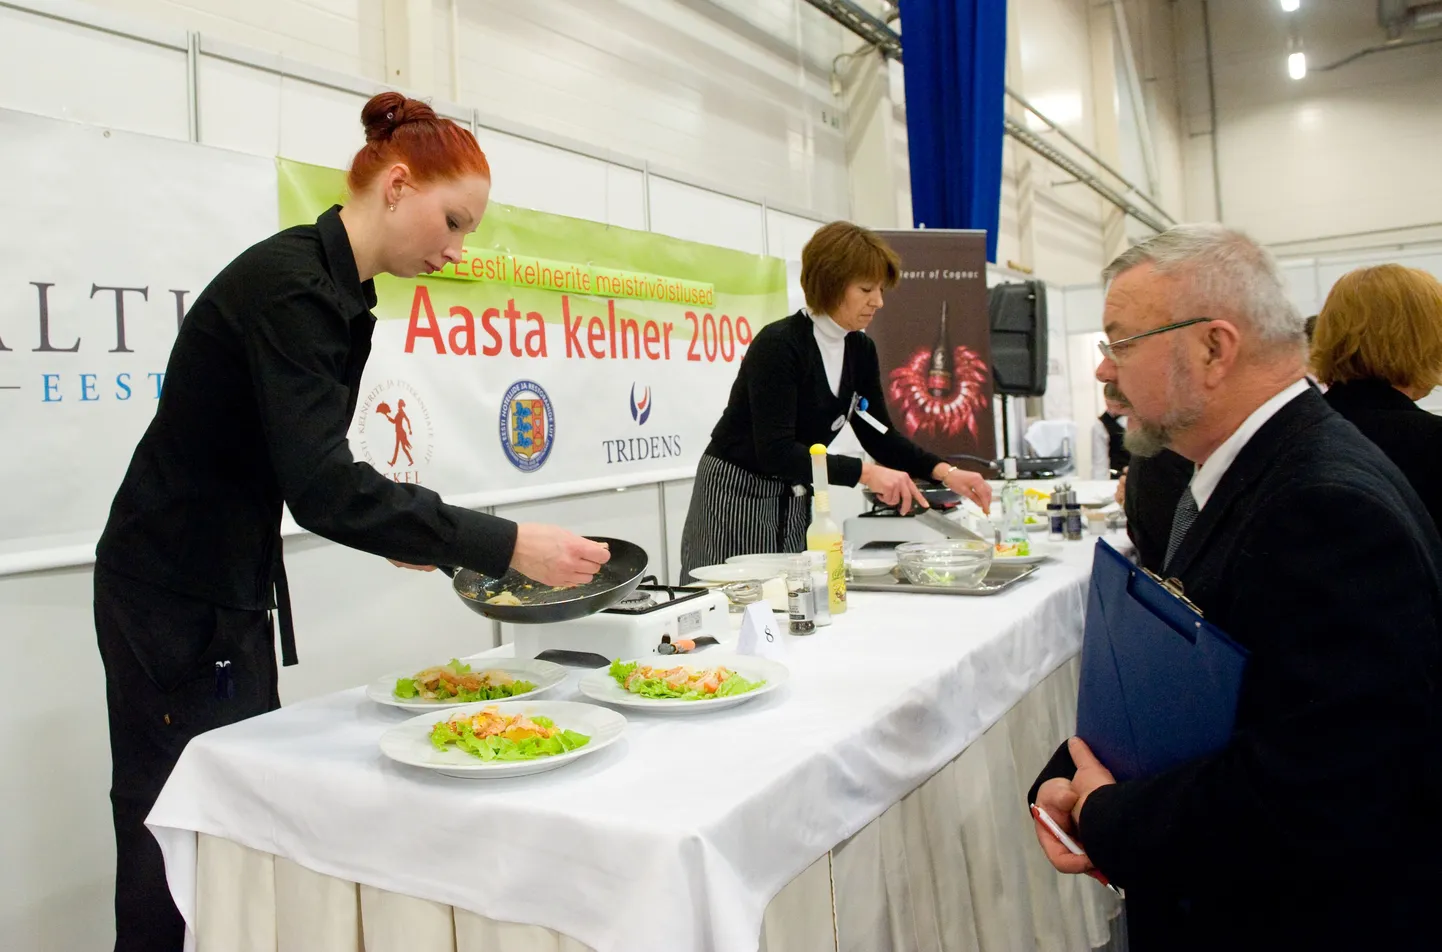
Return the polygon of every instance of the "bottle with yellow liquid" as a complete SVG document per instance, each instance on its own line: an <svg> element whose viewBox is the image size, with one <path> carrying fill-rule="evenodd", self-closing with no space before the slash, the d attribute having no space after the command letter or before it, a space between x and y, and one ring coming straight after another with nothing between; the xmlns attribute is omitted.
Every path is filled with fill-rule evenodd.
<svg viewBox="0 0 1442 952"><path fill-rule="evenodd" d="M807 531L807 550L825 553L828 582L828 606L833 617L846 611L846 585L842 530L830 512L826 456L826 447L820 443L810 447L813 475L813 498L812 519Z"/></svg>

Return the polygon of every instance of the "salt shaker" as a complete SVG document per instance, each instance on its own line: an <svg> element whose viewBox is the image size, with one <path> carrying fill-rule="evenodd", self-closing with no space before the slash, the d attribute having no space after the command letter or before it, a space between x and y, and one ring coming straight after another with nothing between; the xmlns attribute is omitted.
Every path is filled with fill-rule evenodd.
<svg viewBox="0 0 1442 952"><path fill-rule="evenodd" d="M1048 540L1053 541L1060 541L1064 539L1065 531L1065 517L1062 491L1054 488L1047 505L1048 531Z"/></svg>
<svg viewBox="0 0 1442 952"><path fill-rule="evenodd" d="M1070 541L1080 541L1083 535L1082 512L1074 489L1070 489L1066 492L1065 511L1065 538Z"/></svg>
<svg viewBox="0 0 1442 952"><path fill-rule="evenodd" d="M815 611L815 600L812 588L811 560L806 554L794 556L789 560L785 578L788 596L789 633L797 635L813 634L816 628Z"/></svg>

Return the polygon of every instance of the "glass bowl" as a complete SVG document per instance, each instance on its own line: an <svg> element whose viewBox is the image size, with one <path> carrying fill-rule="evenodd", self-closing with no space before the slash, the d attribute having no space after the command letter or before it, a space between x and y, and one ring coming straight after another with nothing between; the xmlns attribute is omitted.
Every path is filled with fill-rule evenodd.
<svg viewBox="0 0 1442 952"><path fill-rule="evenodd" d="M944 540L940 541L907 543L897 546L896 551L899 568L910 583L918 585L946 586L962 588L976 587L988 573L994 553L993 545L977 540Z"/></svg>

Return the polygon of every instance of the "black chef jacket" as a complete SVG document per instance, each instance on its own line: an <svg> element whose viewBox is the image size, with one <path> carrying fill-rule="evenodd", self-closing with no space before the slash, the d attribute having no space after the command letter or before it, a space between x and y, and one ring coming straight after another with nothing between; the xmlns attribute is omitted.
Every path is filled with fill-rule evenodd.
<svg viewBox="0 0 1442 952"><path fill-rule="evenodd" d="M118 574L231 609L270 608L272 587L278 582L283 621L286 607L280 552L282 502L301 527L338 543L408 563L461 565L499 576L508 568L517 528L509 521L444 504L434 490L390 480L352 456L346 439L371 343L376 298L373 281L361 281L347 234L336 205L311 225L291 228L254 245L229 264L197 298L184 319L171 353L156 414L136 449L97 548L97 563Z"/></svg>

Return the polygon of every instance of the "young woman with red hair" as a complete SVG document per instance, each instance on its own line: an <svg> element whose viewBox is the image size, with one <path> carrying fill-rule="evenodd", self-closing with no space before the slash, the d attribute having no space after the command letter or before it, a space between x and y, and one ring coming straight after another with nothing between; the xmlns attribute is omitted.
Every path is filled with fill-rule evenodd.
<svg viewBox="0 0 1442 952"><path fill-rule="evenodd" d="M490 194L490 167L472 135L418 101L388 92L372 98L361 112L367 138L349 170L350 201L325 212L314 224L288 229L244 251L195 299L174 343L156 415L134 452L97 550L94 605L98 642L105 669L113 770L111 795L117 843L116 952L180 952L185 928L169 897L161 854L143 822L189 738L279 707L272 610L278 610L284 663L296 663L279 532L283 503L303 529L408 567L466 566L499 576L510 566L548 585L588 582L609 555L604 547L556 527L513 522L447 505L431 489L394 482L352 457L346 440L371 342L376 274L412 277L460 259L462 239L479 224Z"/></svg>

